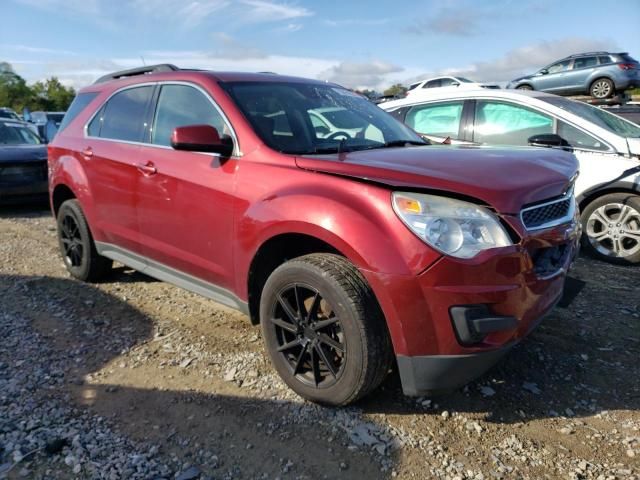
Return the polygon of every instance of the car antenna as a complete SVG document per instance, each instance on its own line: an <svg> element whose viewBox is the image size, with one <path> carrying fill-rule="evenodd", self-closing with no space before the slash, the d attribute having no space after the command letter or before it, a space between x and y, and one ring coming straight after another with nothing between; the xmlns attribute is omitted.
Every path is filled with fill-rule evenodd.
<svg viewBox="0 0 640 480"><path fill-rule="evenodd" d="M141 55L140 54L141 61L142 59L143 66L146 66L146 63L143 56Z"/></svg>

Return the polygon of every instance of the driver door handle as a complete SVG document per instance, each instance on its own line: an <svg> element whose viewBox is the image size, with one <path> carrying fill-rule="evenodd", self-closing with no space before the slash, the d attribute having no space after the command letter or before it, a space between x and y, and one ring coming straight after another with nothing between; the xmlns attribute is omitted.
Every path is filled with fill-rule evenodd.
<svg viewBox="0 0 640 480"><path fill-rule="evenodd" d="M90 160L93 156L93 151L91 147L90 146L85 148L84 148L81 153L83 157L87 160Z"/></svg>
<svg viewBox="0 0 640 480"><path fill-rule="evenodd" d="M136 168L141 171L144 175L148 176L153 175L157 173L157 169L153 163L154 162L148 161L145 163L138 163L136 164Z"/></svg>

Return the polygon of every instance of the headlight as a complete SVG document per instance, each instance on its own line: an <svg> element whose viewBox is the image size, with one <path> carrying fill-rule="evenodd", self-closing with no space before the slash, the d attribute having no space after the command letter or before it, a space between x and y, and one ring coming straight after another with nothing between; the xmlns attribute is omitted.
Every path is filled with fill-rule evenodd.
<svg viewBox="0 0 640 480"><path fill-rule="evenodd" d="M512 245L509 236L495 215L487 209L474 204L450 198L431 195L405 192L393 192L392 199L394 211L409 228L414 233L424 242L445 254L460 258L471 258L484 250Z"/></svg>

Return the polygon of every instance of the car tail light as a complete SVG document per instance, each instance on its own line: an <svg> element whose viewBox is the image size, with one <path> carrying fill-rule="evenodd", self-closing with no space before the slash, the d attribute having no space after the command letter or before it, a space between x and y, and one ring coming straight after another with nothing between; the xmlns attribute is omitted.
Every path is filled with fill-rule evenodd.
<svg viewBox="0 0 640 480"><path fill-rule="evenodd" d="M635 69L635 64L633 63L621 63L617 64L620 69L624 70L628 70Z"/></svg>

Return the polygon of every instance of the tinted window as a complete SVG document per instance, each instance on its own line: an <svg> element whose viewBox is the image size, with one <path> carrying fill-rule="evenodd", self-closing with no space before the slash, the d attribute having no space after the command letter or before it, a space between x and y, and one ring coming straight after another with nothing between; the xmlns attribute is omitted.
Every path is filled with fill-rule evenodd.
<svg viewBox="0 0 640 480"><path fill-rule="evenodd" d="M128 89L115 94L107 103L103 109L99 119L100 125L98 135L102 138L106 138L127 141L141 141L145 126L145 117L149 100L153 91L153 87L149 86L141 86ZM96 131L96 125L90 125L90 134Z"/></svg>
<svg viewBox="0 0 640 480"><path fill-rule="evenodd" d="M443 78L445 79L441 79L441 87L451 86L454 82L458 84L460 83L458 82L457 82L452 79L448 78Z"/></svg>
<svg viewBox="0 0 640 480"><path fill-rule="evenodd" d="M572 147L596 150L608 150L608 147L595 138L568 124L562 121L558 121L558 135L566 140Z"/></svg>
<svg viewBox="0 0 640 480"><path fill-rule="evenodd" d="M577 69L590 67L595 66L598 64L597 57L582 57L584 58L579 58L574 60L574 62L573 69Z"/></svg>
<svg viewBox="0 0 640 480"><path fill-rule="evenodd" d="M4 118L16 120L20 120L20 118L14 112L6 110L0 110L0 118Z"/></svg>
<svg viewBox="0 0 640 480"><path fill-rule="evenodd" d="M169 146L172 133L176 127L192 125L210 125L217 129L220 136L229 134L221 115L207 97L196 88L185 85L163 85L158 99L154 123L152 130L152 143Z"/></svg>
<svg viewBox="0 0 640 480"><path fill-rule="evenodd" d="M97 92L93 92L89 93L82 93L76 96L70 106L66 113L62 119L60 126L58 131L62 131L70 123L75 119L80 112L84 110L87 106L98 94Z"/></svg>
<svg viewBox="0 0 640 480"><path fill-rule="evenodd" d="M624 53L625 54L621 54L620 56L623 61L633 63L637 63L637 60L636 60L628 54Z"/></svg>
<svg viewBox="0 0 640 480"><path fill-rule="evenodd" d="M554 64L547 68L548 73L556 73L568 70L570 64L570 60L566 60L566 61L559 62L555 64Z"/></svg>
<svg viewBox="0 0 640 480"><path fill-rule="evenodd" d="M439 79L437 80L433 80L426 83L423 87L424 88L436 88L441 86L441 80Z"/></svg>
<svg viewBox="0 0 640 480"><path fill-rule="evenodd" d="M553 121L551 117L518 105L498 102L478 100L476 104L474 135L474 142L501 145L527 145L529 137L536 134L553 133Z"/></svg>
<svg viewBox="0 0 640 480"><path fill-rule="evenodd" d="M454 102L423 105L412 107L408 112L405 120L406 124L411 127L419 133L442 137L458 138L459 129L463 106L463 101L458 102Z"/></svg>
<svg viewBox="0 0 640 480"><path fill-rule="evenodd" d="M598 59L600 64L607 64L612 63L611 58L608 56L599 56Z"/></svg>

